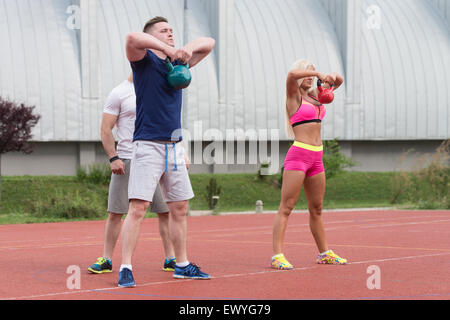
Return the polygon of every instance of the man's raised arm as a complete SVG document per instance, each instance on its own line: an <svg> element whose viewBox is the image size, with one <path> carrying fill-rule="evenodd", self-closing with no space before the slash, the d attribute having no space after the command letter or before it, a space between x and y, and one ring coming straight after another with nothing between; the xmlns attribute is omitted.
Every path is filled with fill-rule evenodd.
<svg viewBox="0 0 450 320"><path fill-rule="evenodd" d="M165 54L173 59L176 58L177 49L174 48L168 45L149 34L140 32L134 32L127 35L126 40L126 53L129 61L132 62L140 61L145 57L147 49L152 49L160 51L165 53Z"/></svg>

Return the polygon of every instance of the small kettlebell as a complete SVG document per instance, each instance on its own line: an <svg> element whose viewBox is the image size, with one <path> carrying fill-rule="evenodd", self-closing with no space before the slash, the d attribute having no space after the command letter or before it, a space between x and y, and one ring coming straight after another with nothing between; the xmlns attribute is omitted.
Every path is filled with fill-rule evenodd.
<svg viewBox="0 0 450 320"><path fill-rule="evenodd" d="M167 65L167 67L169 71L167 78L169 85L175 89L176 90L187 88L190 85L192 78L189 68L189 64L183 65L179 65L173 66L169 59L169 58L166 59Z"/></svg>
<svg viewBox="0 0 450 320"><path fill-rule="evenodd" d="M333 102L334 98L334 92L333 92L335 88L333 84L331 84L330 88L326 89L322 88L322 80L318 79L317 83L318 91L319 89L318 99L320 103L324 104L328 104L332 102Z"/></svg>

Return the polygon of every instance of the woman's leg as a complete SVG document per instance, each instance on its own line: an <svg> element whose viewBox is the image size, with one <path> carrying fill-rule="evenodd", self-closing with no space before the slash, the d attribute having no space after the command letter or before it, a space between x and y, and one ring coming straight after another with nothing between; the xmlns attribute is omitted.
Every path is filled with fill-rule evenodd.
<svg viewBox="0 0 450 320"><path fill-rule="evenodd" d="M285 233L289 216L296 204L298 199L305 176L304 171L292 171L288 170L283 172L283 181L281 193L281 199L280 206L273 225L273 254L276 255L283 252L283 245Z"/></svg>
<svg viewBox="0 0 450 320"><path fill-rule="evenodd" d="M322 218L323 201L325 192L326 180L324 171L314 176L305 178L304 183L304 190L307 201L310 214L310 229L318 248L320 254L324 252L328 251L328 247Z"/></svg>

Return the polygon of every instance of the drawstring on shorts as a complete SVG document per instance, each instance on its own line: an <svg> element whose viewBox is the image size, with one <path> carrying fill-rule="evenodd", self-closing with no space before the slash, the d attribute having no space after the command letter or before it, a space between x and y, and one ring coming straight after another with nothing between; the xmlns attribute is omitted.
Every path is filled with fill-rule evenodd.
<svg viewBox="0 0 450 320"><path fill-rule="evenodd" d="M168 144L165 144L165 171L163 172L168 172ZM177 171L178 170L177 166L176 155L176 145L177 144L173 143L174 160L174 167L173 171Z"/></svg>

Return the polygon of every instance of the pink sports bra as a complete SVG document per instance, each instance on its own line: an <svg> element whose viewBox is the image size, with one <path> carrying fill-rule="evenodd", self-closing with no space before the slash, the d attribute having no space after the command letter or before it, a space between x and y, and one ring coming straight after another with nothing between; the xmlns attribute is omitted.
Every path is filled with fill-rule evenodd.
<svg viewBox="0 0 450 320"><path fill-rule="evenodd" d="M317 106L310 103L303 99L300 106L294 115L291 115L290 122L293 127L306 123L321 123L326 113L326 109L324 105Z"/></svg>

